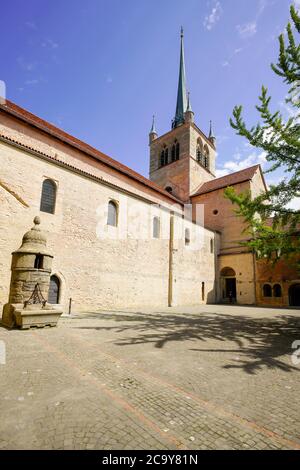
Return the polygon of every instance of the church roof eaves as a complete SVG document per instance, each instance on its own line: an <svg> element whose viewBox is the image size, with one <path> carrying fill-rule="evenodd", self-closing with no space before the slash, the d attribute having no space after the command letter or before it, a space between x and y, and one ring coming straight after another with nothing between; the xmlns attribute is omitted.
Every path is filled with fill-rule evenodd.
<svg viewBox="0 0 300 470"><path fill-rule="evenodd" d="M131 178L159 193L170 200L182 204L182 201L169 193L153 182L128 167L82 141L60 129L48 122L40 118L12 102L6 99L4 104L0 104L0 110L8 113L22 120L28 124L33 126L75 148L83 152L91 157Z"/></svg>

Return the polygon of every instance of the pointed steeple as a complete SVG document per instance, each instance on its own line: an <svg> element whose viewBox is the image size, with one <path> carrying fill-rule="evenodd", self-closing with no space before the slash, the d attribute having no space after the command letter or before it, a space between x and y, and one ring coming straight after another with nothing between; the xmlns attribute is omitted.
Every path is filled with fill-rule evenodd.
<svg viewBox="0 0 300 470"><path fill-rule="evenodd" d="M149 135L149 145L151 145L151 144L157 137L158 136L156 131L155 124L155 117L153 114L152 125Z"/></svg>
<svg viewBox="0 0 300 470"><path fill-rule="evenodd" d="M190 92L188 92L187 108L186 111L189 112L193 112L190 101Z"/></svg>
<svg viewBox="0 0 300 470"><path fill-rule="evenodd" d="M154 133L157 134L155 127L155 115L153 115L152 123L152 127L151 128L150 133Z"/></svg>
<svg viewBox="0 0 300 470"><path fill-rule="evenodd" d="M213 144L214 146L216 142L216 138L213 131L212 121L210 119L210 125L209 138Z"/></svg>
<svg viewBox="0 0 300 470"><path fill-rule="evenodd" d="M188 123L188 122L190 123L194 122L194 113L191 106L190 99L190 93L188 92L187 108L185 114L184 113L185 118L185 122Z"/></svg>
<svg viewBox="0 0 300 470"><path fill-rule="evenodd" d="M177 99L176 112L175 117L173 123L173 129L184 122L184 114L187 108L187 98L186 85L185 66L184 53L183 32L183 28L181 28L181 39L180 56L179 77L178 88Z"/></svg>

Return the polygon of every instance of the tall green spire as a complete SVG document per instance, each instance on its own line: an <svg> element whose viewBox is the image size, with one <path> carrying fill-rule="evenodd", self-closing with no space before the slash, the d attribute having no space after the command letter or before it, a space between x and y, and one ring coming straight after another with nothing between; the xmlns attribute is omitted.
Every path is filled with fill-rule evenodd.
<svg viewBox="0 0 300 470"><path fill-rule="evenodd" d="M184 53L183 32L183 28L181 28L181 39L180 58L179 77L178 88L177 99L176 112L172 127L174 128L183 123L184 123L184 114L187 108L187 100L186 83L185 68Z"/></svg>

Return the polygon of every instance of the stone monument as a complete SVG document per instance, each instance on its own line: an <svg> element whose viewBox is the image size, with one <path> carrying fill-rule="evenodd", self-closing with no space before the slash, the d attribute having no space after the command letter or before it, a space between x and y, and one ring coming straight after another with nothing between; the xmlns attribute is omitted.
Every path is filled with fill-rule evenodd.
<svg viewBox="0 0 300 470"><path fill-rule="evenodd" d="M48 304L47 302L53 256L49 252L46 245L46 237L39 227L40 223L40 217L34 217L34 227L23 236L22 244L20 248L12 253L11 278L9 300L3 307L2 324L7 327L11 328L16 326L26 330L32 326L42 327L47 326L56 326L58 319L63 312L58 305Z"/></svg>

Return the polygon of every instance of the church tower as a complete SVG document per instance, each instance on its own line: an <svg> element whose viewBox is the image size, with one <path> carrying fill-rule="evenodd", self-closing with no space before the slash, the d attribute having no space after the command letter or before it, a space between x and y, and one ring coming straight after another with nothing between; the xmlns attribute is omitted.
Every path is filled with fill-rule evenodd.
<svg viewBox="0 0 300 470"><path fill-rule="evenodd" d="M210 132L208 137L198 128L194 121L194 114L192 110L189 93L187 95L184 53L183 31L181 28L180 60L177 99L175 116L172 122L172 126L171 130L162 136L158 136L153 119L152 127L149 135L150 157L150 170L149 175L150 179L183 201L188 201L191 195L205 182L215 178L216 141L212 129L212 125L210 125Z"/></svg>

